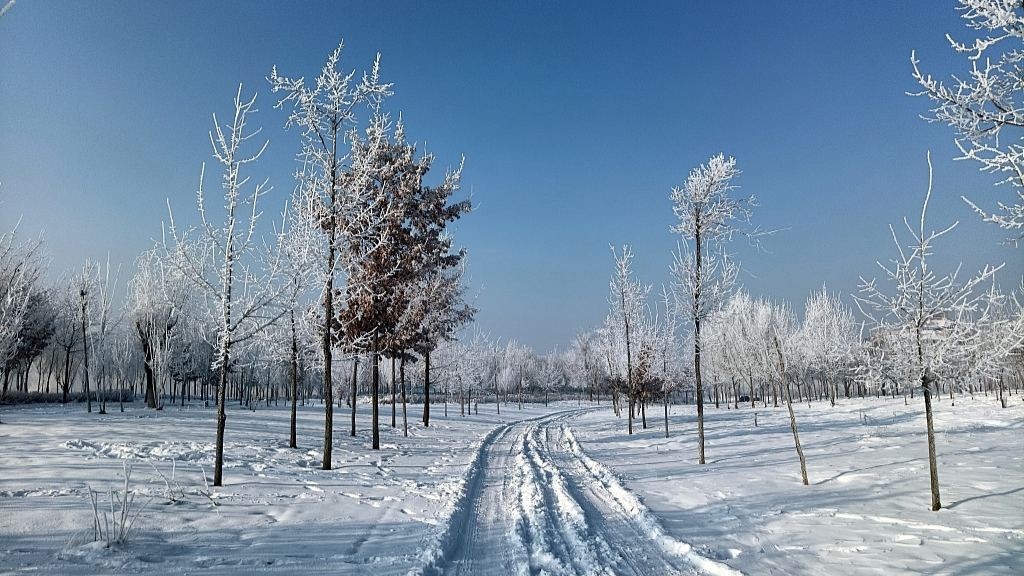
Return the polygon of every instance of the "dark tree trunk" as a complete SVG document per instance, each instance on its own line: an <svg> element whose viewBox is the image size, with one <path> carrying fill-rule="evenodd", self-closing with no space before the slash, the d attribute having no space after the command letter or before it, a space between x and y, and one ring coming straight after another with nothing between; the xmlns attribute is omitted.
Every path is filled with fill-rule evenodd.
<svg viewBox="0 0 1024 576"><path fill-rule="evenodd" d="M425 427L429 427L430 409L429 391L430 387L430 351L427 351L424 356L424 374L425 372L424 381L424 402L423 423Z"/></svg>
<svg viewBox="0 0 1024 576"><path fill-rule="evenodd" d="M371 389L372 419L372 449L379 450L379 352L378 348L379 344L379 330L374 329L372 367Z"/></svg>
<svg viewBox="0 0 1024 576"><path fill-rule="evenodd" d="M405 372L404 370L405 360L404 355L400 362L400 378L403 413L403 434L406 438L408 435L407 404L407 403Z"/></svg>
<svg viewBox="0 0 1024 576"><path fill-rule="evenodd" d="M298 355L297 346L297 334L294 315L294 309L290 314L290 322L292 337L291 341L290 392L291 401L290 414L290 423L289 448L297 448L296 426L297 416L297 359Z"/></svg>
<svg viewBox="0 0 1024 576"><path fill-rule="evenodd" d="M92 408L89 374L88 359L88 351L86 333L86 301L85 299L86 293L84 289L80 292L81 302L81 326L83 338L84 377L84 391L86 396L87 408L87 412L92 413Z"/></svg>
<svg viewBox="0 0 1024 576"><path fill-rule="evenodd" d="M226 401L228 349L225 346L221 353L221 364L217 395L217 425L215 466L214 477L214 486L222 486L223 450L225 425L226 421L226 412L225 407Z"/></svg>
<svg viewBox="0 0 1024 576"><path fill-rule="evenodd" d="M350 436L355 437L356 435L356 415L357 393L358 361L359 360L358 355L354 355L353 360L353 371L352 378L351 395L350 399L351 403L351 427Z"/></svg>
<svg viewBox="0 0 1024 576"><path fill-rule="evenodd" d="M930 479L931 507L932 511L937 511L941 509L940 497L938 480L936 452L934 435L930 383L926 374L922 378L922 385L926 410L927 435L928 445L929 465Z"/></svg>
<svg viewBox="0 0 1024 576"><path fill-rule="evenodd" d="M697 408L698 432L698 464L705 464L705 455L704 424L703 387L701 378L700 361L701 357L700 334L700 320L696 318L694 322L695 328L695 347L694 360Z"/></svg>
<svg viewBox="0 0 1024 576"><path fill-rule="evenodd" d="M332 346L332 327L334 319L333 302L333 273L335 261L335 237L334 196L336 192L332 181L331 199L332 203L331 209L330 228L328 232L328 274L324 298L324 320L323 335L321 344L324 363L323 395L325 408L325 423L323 449L322 470L332 470L333 420Z"/></svg>

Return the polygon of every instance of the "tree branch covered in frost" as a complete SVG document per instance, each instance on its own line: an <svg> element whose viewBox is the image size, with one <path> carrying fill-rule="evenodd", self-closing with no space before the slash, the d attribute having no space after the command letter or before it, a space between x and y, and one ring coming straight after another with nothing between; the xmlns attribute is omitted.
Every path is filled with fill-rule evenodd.
<svg viewBox="0 0 1024 576"><path fill-rule="evenodd" d="M222 187L224 191L223 222L216 222L208 215L202 175L197 193L197 203L201 220L200 228L179 231L171 214L169 231L171 243L163 242L163 257L195 286L206 300L208 314L216 323L216 345L221 352L213 362L216 368L228 360L225 352L232 345L251 338L279 317L281 313L277 305L284 288L277 283L279 259L261 252L254 238L257 222L261 214L258 209L258 199L270 190L266 181L255 185L250 193L244 196L242 190L248 183L250 177L241 175L241 167L256 161L265 149L267 142L257 151L246 156L241 148L260 131L247 132L247 116L255 111L255 96L248 101L242 100L240 87L234 101L234 114L230 124L221 127L214 114L215 130L210 134L214 157L224 166Z"/></svg>
<svg viewBox="0 0 1024 576"><path fill-rule="evenodd" d="M374 204L368 201L368 175L361 160L376 155L376 147L359 147L357 106L365 103L379 113L383 101L391 95L390 84L381 83L379 76L379 53L369 74L364 73L360 82L353 84L355 71L344 73L337 68L344 43L340 43L328 58L313 86L308 85L303 77L295 79L279 75L275 65L268 79L274 92L283 92L284 96L274 107L292 107L285 127L299 126L302 130L302 149L298 156L302 168L294 175L299 182L293 206L299 218L305 220L309 230L320 230L321 234L308 236L311 269L314 273L313 285L320 287L322 306L320 336L324 378L323 389L326 408L323 459L323 469L331 469L333 425L333 348L337 335L334 281L340 265L346 274L353 269L354 261L339 256L353 233L365 233L365 223L371 222ZM358 149L366 152L361 159L350 154ZM372 131L368 138L373 142Z"/></svg>
<svg viewBox="0 0 1024 576"><path fill-rule="evenodd" d="M641 336L647 326L648 309L646 299L651 289L651 285L644 285L632 276L631 263L633 257L632 250L628 245L623 245L621 256L611 247L615 264L615 271L609 282L610 293L608 299L611 309L605 323L611 337L620 344L614 363L624 376L624 382L628 403L628 432L632 435L632 420L637 399L637 370L642 349Z"/></svg>
<svg viewBox="0 0 1024 576"><path fill-rule="evenodd" d="M36 239L20 242L17 237L17 228L11 232L0 236L0 360L4 365L17 354L22 330L33 295L42 289L40 283L45 267L42 262L41 239Z"/></svg>
<svg viewBox="0 0 1024 576"><path fill-rule="evenodd" d="M882 365L893 380L907 384L914 382L928 383L940 374L958 370L962 357L980 354L984 350L995 357L1005 357L1020 341L1020 334L995 350L981 344L976 322L986 323L990 313L995 313L993 293L977 290L985 283L992 281L995 274L1002 266L987 266L977 274L963 282L959 280L959 268L946 275L939 275L928 265L935 241L955 228L957 222L940 231L926 231L926 213L932 190L931 165L929 157L929 183L919 221L915 227L905 218L904 223L911 240L905 244L901 242L894 228L889 226L899 256L887 264L877 263L892 291L887 290L876 279L866 280L861 276L861 294L855 297L859 310L874 324L874 336L878 354L888 360Z"/></svg>
<svg viewBox="0 0 1024 576"><path fill-rule="evenodd" d="M1020 45L1024 37L1024 8L1020 2L1004 0L960 0L962 16L967 22L966 26L985 35L969 43L960 42L947 34L951 47L959 53L967 54L972 67L965 77L953 76L949 85L921 72L916 54L912 52L913 77L923 89L914 96L926 96L936 104L926 120L946 123L953 127L957 137L955 141L962 155L956 159L970 159L980 163L982 171L995 173L1002 178L998 183L1012 186L1017 197L1010 203L998 202L998 212L988 212L967 199L963 198L984 219L1012 231L1014 235L1009 240L1015 244L1024 238L1024 147L1019 130L1024 127L1024 55ZM1004 52L993 57L985 57L996 46L1004 47Z"/></svg>
<svg viewBox="0 0 1024 576"><path fill-rule="evenodd" d="M217 224L207 214L201 174L197 202L202 224L199 228L178 232L171 213L170 229L172 244L162 243L162 254L203 296L216 340L216 351L212 365L220 374L217 390L218 418L214 486L222 484L223 443L227 373L231 367L233 346L248 341L278 319L284 312L278 304L288 285L278 282L282 259L274 254L260 253L254 238L258 217L258 199L269 190L266 181L254 186L251 192L243 196L242 190L250 178L241 174L241 168L256 161L265 149L266 143L255 153L247 154L242 151L244 145L260 131L247 132L247 116L255 111L255 95L248 101L241 99L241 84L234 100L234 114L231 123L222 127L214 114L215 131L210 134L214 157L224 166L222 186L224 190L223 222Z"/></svg>

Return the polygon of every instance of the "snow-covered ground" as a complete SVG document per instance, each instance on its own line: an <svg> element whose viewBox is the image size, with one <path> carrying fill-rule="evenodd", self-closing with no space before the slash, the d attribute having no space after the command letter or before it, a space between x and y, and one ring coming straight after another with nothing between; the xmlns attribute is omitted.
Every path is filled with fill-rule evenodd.
<svg viewBox="0 0 1024 576"><path fill-rule="evenodd" d="M480 405L480 416L458 417L458 407L434 408L431 428L419 426L420 407L410 411L411 437L384 425L381 452L369 450L368 412L361 406L357 438L348 436L347 410L336 410L334 471L321 471L322 406L299 407L299 450L287 449L287 408L262 407L253 412L229 405L224 487L207 489L202 475L212 476L215 410L197 407L150 412L136 406L106 415L86 414L83 405L3 407L0 418L0 573L95 574L130 572L212 574L264 572L279 573L405 574L409 573L636 574L692 573L733 574L1024 574L1024 402L1016 395L1004 410L993 397L937 401L936 422L943 511L930 512L922 401L869 399L796 406L811 486L802 486L785 409L707 410L708 465L696 466L694 406L672 407L672 438L664 439L660 409L651 408L648 429L629 436L607 406L581 410L573 403L517 409L510 403L496 416L493 403ZM132 484L139 514L130 542L110 548L91 542L93 518L88 489L101 490L100 506L109 506L106 490L123 486L123 462L133 461Z"/></svg>
<svg viewBox="0 0 1024 576"><path fill-rule="evenodd" d="M749 575L773 574L884 575L1017 575L1024 574L1024 401L1015 395L1005 410L993 397L957 398L954 406L947 397L934 402L935 423L942 510L931 512L923 400L884 399L842 400L832 409L827 402L794 405L811 485L803 486L786 409L711 409L706 411L706 466L696 466L695 411L682 409L670 422L671 438L664 439L663 412L651 409L648 429L630 438L624 434L625 422L610 421L604 414L589 414L573 424L588 456L613 466L672 536L693 546L695 551Z"/></svg>

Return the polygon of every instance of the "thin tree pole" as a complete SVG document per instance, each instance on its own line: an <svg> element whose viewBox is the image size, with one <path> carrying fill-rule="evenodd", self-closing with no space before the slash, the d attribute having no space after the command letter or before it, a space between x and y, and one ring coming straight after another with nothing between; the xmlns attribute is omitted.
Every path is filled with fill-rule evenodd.
<svg viewBox="0 0 1024 576"><path fill-rule="evenodd" d="M800 442L788 384L786 378L785 365L777 335L773 335L774 344L778 355L781 383L785 396L790 418L791 428L794 438L796 450L799 457L803 484L808 486L808 479L806 469L805 461Z"/></svg>
<svg viewBox="0 0 1024 576"><path fill-rule="evenodd" d="M356 414L357 392L358 360L359 360L358 355L354 354L353 359L353 367L351 393L351 427L350 436L355 437L356 435Z"/></svg>
<svg viewBox="0 0 1024 576"><path fill-rule="evenodd" d="M84 286L80 289L81 317L81 329L83 341L84 371L84 391L86 396L87 408L88 413L92 413L89 374L88 351L86 332L86 318L87 306L86 301L87 291ZM83 277L83 282L86 280Z"/></svg>
<svg viewBox="0 0 1024 576"><path fill-rule="evenodd" d="M926 410L927 433L929 461L931 504L931 511L939 511L941 507L937 469L936 449L935 445L931 399L930 380L927 373L922 375L922 385Z"/></svg>
<svg viewBox="0 0 1024 576"><path fill-rule="evenodd" d="M424 356L424 400L423 423L425 427L429 427L430 409L429 389L430 387L430 351L427 350Z"/></svg>
<svg viewBox="0 0 1024 576"><path fill-rule="evenodd" d="M402 402L403 424L403 434L406 438L408 435L407 403L406 387L405 372L404 368L405 364L405 357L404 354L400 361L400 378Z"/></svg>
<svg viewBox="0 0 1024 576"><path fill-rule="evenodd" d="M376 450L380 450L379 439L379 335L379 328L374 329L371 387L372 405L372 449Z"/></svg>
<svg viewBox="0 0 1024 576"><path fill-rule="evenodd" d="M297 334L294 313L294 308L290 312L290 323L292 336L291 343L291 362L290 371L291 385L290 390L291 394L290 421L290 448L297 448L297 436L296 432L298 388L297 383L297 358L298 354L297 345Z"/></svg>

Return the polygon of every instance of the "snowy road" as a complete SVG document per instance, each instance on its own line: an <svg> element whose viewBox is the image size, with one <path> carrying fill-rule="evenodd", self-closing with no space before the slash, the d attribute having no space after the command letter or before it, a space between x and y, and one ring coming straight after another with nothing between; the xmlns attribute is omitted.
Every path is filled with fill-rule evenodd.
<svg viewBox="0 0 1024 576"><path fill-rule="evenodd" d="M585 455L567 423L576 414L568 412L506 425L493 432L481 447L479 463L469 479L460 512L453 519L445 554L436 564L435 573L452 575L483 574L542 574L561 575L740 574L722 565L694 554L688 545L665 535L659 523L632 493L625 489L609 470Z"/></svg>

